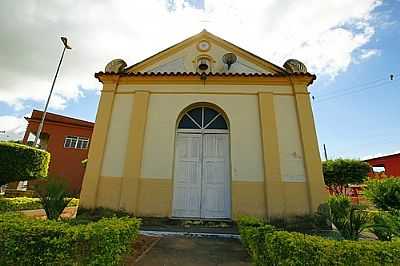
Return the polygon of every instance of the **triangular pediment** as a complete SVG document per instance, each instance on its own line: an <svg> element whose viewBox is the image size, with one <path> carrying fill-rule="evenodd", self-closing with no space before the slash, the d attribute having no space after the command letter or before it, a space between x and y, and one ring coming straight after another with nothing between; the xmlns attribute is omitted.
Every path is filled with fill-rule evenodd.
<svg viewBox="0 0 400 266"><path fill-rule="evenodd" d="M285 73L284 69L241 48L227 41L212 34L205 30L152 56L134 65L127 68L125 72L132 73L142 73L151 72L156 73L199 72L199 60L202 58L206 59L209 66L206 72L219 73L261 74L270 74ZM223 60L223 56L228 53L232 53L236 59L233 63L228 66Z"/></svg>

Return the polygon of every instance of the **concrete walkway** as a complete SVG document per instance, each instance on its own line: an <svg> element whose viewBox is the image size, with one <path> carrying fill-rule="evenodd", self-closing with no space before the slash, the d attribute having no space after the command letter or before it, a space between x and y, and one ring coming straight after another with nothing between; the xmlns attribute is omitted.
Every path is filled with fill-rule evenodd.
<svg viewBox="0 0 400 266"><path fill-rule="evenodd" d="M239 240L233 239L207 238L166 237L164 237L143 257L142 257L136 265L143 266L205 266L213 266L217 265L226 266L247 266L251 265L249 257L246 251L241 244Z"/></svg>

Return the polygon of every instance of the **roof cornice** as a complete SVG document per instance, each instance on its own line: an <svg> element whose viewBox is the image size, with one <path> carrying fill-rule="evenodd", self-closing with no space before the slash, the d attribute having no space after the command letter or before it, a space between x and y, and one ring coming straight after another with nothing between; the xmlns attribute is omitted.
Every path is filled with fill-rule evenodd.
<svg viewBox="0 0 400 266"><path fill-rule="evenodd" d="M308 73L291 73L293 74L281 73L274 74L268 73L209 73L187 72L141 72L129 73L99 72L94 75L99 81L105 83L115 81L118 77L120 85L130 83L134 84L143 83L169 83L173 82L188 83L201 83L205 82L209 83L230 84L289 84L289 78L295 83L299 83L309 85L316 79L315 75Z"/></svg>

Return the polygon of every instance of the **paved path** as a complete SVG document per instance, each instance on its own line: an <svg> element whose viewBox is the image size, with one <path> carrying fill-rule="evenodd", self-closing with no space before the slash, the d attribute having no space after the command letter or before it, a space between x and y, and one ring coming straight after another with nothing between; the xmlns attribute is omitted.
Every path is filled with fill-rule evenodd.
<svg viewBox="0 0 400 266"><path fill-rule="evenodd" d="M204 266L213 266L217 265L226 266L247 266L251 265L250 260L245 249L244 249L239 240L232 239L200 238L170 237L164 237L135 265L142 266Z"/></svg>

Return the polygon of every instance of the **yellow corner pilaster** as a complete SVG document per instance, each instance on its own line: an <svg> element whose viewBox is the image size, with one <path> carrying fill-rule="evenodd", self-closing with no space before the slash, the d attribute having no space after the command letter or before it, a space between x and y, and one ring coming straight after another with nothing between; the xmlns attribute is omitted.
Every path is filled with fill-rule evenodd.
<svg viewBox="0 0 400 266"><path fill-rule="evenodd" d="M96 206L98 186L100 179L105 145L107 140L107 135L111 117L114 98L115 93L114 92L117 85L117 81L104 84L100 99L94 128L90 142L90 146L88 156L88 161L87 163L80 196L80 206L86 208L95 208Z"/></svg>
<svg viewBox="0 0 400 266"><path fill-rule="evenodd" d="M140 188L140 184L139 179L140 179L143 151L144 138L148 107L149 96L149 92L139 91L135 93L131 118L127 151L124 169L124 174L121 186L120 208L130 212L137 213Z"/></svg>
<svg viewBox="0 0 400 266"><path fill-rule="evenodd" d="M326 191L323 176L321 160L319 152L314 120L309 95L305 94L295 94L296 104L301 138L304 154L305 169L307 176L307 185L309 197L309 201L310 209L312 212L316 211L319 205L327 200L328 195ZM302 91L306 90L305 85L294 85L296 91Z"/></svg>
<svg viewBox="0 0 400 266"><path fill-rule="evenodd" d="M265 197L266 211L268 218L279 217L283 217L285 214L285 202L283 186L281 175L279 149L277 127L274 107L273 94L271 93L260 93L259 96L260 121L261 125L262 147L263 152L264 172Z"/></svg>

